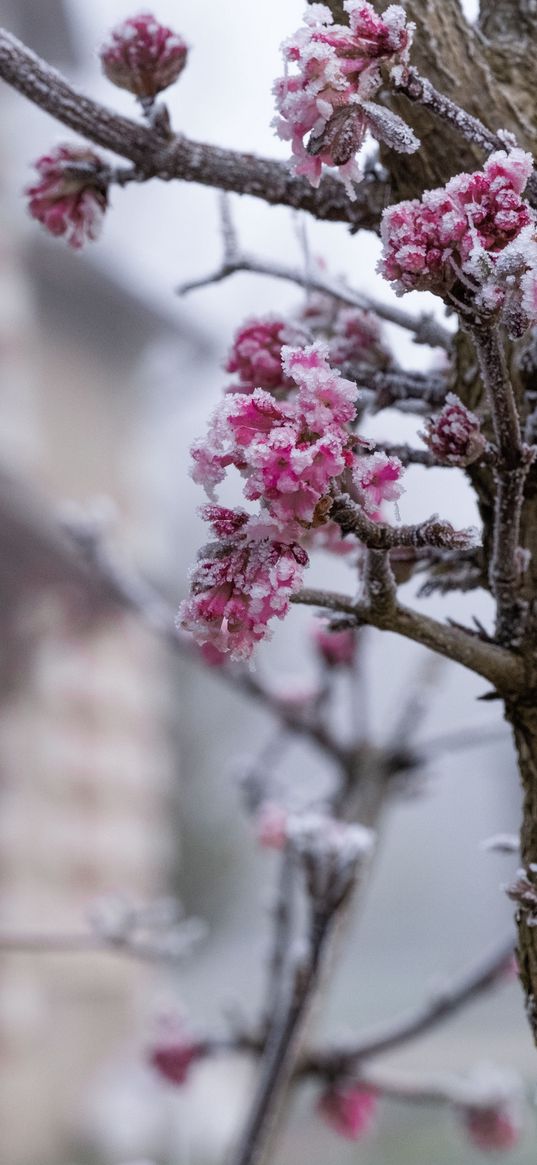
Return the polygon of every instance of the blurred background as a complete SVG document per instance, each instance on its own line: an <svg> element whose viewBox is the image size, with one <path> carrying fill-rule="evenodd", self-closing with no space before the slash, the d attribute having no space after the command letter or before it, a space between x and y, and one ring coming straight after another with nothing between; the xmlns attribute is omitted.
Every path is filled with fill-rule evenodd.
<svg viewBox="0 0 537 1165"><path fill-rule="evenodd" d="M1 86L0 268L0 923L3 933L80 932L101 896L119 895L142 905L172 894L208 925L207 937L175 973L105 953L5 953L0 956L0 1154L2 1165L217 1165L237 1129L249 1095L250 1068L236 1059L202 1064L182 1090L167 1089L147 1067L145 1052L154 1017L175 1007L202 1030L221 1029L230 1010L254 1019L263 988L275 857L259 848L241 808L237 777L275 731L271 718L207 669L175 658L138 621L83 585L62 545L42 536L44 513L89 514L102 522L113 549L176 604L187 592L187 570L205 536L195 510L203 499L188 475L188 450L220 396L225 377L221 366L234 331L245 317L264 312L292 313L301 297L293 286L248 274L178 299L175 285L217 267L221 249L216 193L203 187L155 182L114 191L101 242L78 257L47 238L25 214L20 189L29 181L31 161L70 135L6 87ZM479 849L489 835L518 828L519 798L510 740L496 703L476 703L484 683L445 663L429 671L421 649L371 632L361 646L366 681L356 702L374 740L386 738L414 682L427 693L421 741L474 726L483 737L471 750L434 753L419 790L395 800L385 819L382 845L367 901L355 912L345 954L317 1017L319 1034L348 1037L413 1006L508 933L512 910L501 889L517 862ZM158 0L155 15L184 35L191 47L188 68L167 97L175 129L213 143L285 157L284 147L271 135L271 81L280 73L279 42L299 25L303 0L274 0L262 9L243 0L226 7L199 0ZM313 1114L313 1090L303 1089L274 1165L361 1162L365 1165L448 1165L479 1160L451 1113L384 1102L375 1135L354 1147L336 1139ZM133 12L127 0L0 0L0 21L92 95L134 115L132 100L101 78L95 51L110 25ZM398 1068L465 1071L492 1061L518 1069L532 1098L536 1063L515 982L471 1007L450 1024L388 1061ZM310 250L358 287L389 300L392 292L374 275L378 241L236 197L231 200L241 238L251 252L300 264L304 229ZM255 667L274 690L292 692L315 681L310 612L295 610L260 653ZM457 474L416 469L407 474L401 519L412 522L437 510L460 527L476 520L472 499ZM281 764L297 802L310 800L327 780L323 766L308 746L292 742ZM396 441L416 438L417 421L384 411L369 431ZM435 355L388 326L399 362L410 369L430 365ZM449 598L451 617L489 619L488 599L481 593ZM509 1158L517 1165L534 1162L535 1118L530 1104L525 1135ZM338 563L329 576L333 589L350 589L346 568ZM425 609L445 618L447 603L433 597ZM315 564L311 583L327 577L327 562Z"/></svg>

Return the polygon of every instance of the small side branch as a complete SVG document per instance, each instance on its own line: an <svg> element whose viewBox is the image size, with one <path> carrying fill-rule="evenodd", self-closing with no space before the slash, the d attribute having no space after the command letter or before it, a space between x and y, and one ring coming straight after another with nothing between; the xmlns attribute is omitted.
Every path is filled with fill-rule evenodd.
<svg viewBox="0 0 537 1165"><path fill-rule="evenodd" d="M387 524L373 521L358 504L345 494L335 496L330 516L340 527L344 535L353 532L371 550L388 551L397 547L413 547L420 549L430 547L442 550L466 550L475 548L475 530L469 529L456 531L450 523L434 516L421 523L413 525L391 526Z"/></svg>
<svg viewBox="0 0 537 1165"><path fill-rule="evenodd" d="M299 1068L300 1075L322 1075L332 1078L349 1074L356 1070L362 1061L368 1061L408 1043L436 1028L483 994L508 979L514 958L514 936L510 936L494 951L473 968L439 991L413 1013L387 1025L345 1049L335 1049L322 1052L313 1052L304 1059Z"/></svg>
<svg viewBox="0 0 537 1165"><path fill-rule="evenodd" d="M381 617L365 602L354 602L350 597L321 590L305 589L293 596L291 602L327 609L351 616L359 624L366 624L399 634L483 676L500 692L520 691L524 687L525 677L523 661L512 652L495 644L486 642L459 627L446 625L422 613L406 607L399 603L391 613Z"/></svg>

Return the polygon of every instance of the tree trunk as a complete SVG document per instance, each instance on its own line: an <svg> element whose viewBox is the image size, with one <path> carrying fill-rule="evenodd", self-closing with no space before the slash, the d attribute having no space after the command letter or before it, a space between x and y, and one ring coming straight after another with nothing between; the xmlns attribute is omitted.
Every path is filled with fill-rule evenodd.
<svg viewBox="0 0 537 1165"><path fill-rule="evenodd" d="M524 704L520 701L512 708L507 707L506 714L513 728L523 792L523 814L521 830L521 871L508 893L517 902L518 954L520 979L525 993L527 1015L535 1042L537 1045L537 700L528 698Z"/></svg>

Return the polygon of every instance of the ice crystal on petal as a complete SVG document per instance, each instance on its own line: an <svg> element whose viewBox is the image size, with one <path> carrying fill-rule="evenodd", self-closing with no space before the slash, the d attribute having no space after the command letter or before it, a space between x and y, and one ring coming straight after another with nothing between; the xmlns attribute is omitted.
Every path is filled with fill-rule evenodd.
<svg viewBox="0 0 537 1165"><path fill-rule="evenodd" d="M93 151L85 147L59 146L37 160L35 166L40 180L26 188L25 193L28 197L28 209L31 216L39 221L49 233L55 236L63 236L70 247L76 250L82 249L86 241L94 241L99 237L107 204L107 186L103 176L103 162Z"/></svg>
<svg viewBox="0 0 537 1165"><path fill-rule="evenodd" d="M117 86L127 90L142 99L153 99L156 95L176 81L185 66L188 52L187 46L180 36L161 24L149 13L143 13L119 24L110 34L109 39L100 50L100 58L103 71L108 79Z"/></svg>

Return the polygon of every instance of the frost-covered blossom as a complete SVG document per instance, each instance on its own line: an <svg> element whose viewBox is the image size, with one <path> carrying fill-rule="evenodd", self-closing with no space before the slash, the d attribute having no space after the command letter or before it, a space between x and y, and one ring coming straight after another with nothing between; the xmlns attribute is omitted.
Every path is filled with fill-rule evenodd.
<svg viewBox="0 0 537 1165"><path fill-rule="evenodd" d="M403 471L403 467L399 458L380 452L375 453L357 458L353 473L353 480L359 492L361 502L366 512L372 517L379 518L382 502L397 501L405 489L400 481Z"/></svg>
<svg viewBox="0 0 537 1165"><path fill-rule="evenodd" d="M257 839L261 847L281 850L285 847L287 839L287 813L281 805L271 801L264 801L258 811L255 824L255 830Z"/></svg>
<svg viewBox="0 0 537 1165"><path fill-rule="evenodd" d="M357 641L357 635L355 630L351 628L339 630L333 630L324 622L316 621L312 628L313 639L317 650L326 665L330 667L351 667L356 657Z"/></svg>
<svg viewBox="0 0 537 1165"><path fill-rule="evenodd" d="M321 811L289 815L287 826L287 836L303 866L310 895L331 911L338 907L352 887L358 865L369 859L375 840L375 835L371 830L360 824L346 824Z"/></svg>
<svg viewBox="0 0 537 1165"><path fill-rule="evenodd" d="M536 215L522 195L532 169L532 157L516 147L509 152L499 151L490 156L482 171L458 174L442 188L426 191L422 198L399 203L384 212L381 231L385 252L378 268L400 294L408 290L429 290L445 296L456 288L459 298L467 299L470 290L476 309L490 315L501 311L512 336L520 335L537 315L537 299L532 293L533 276L528 273L537 270Z"/></svg>
<svg viewBox="0 0 537 1165"><path fill-rule="evenodd" d="M206 441L197 443L192 450L194 462L193 476L213 497L214 487L222 481L229 466L235 466L245 478L244 495L250 501L261 500L274 519L286 526L290 523L312 523L316 518L319 504L328 495L331 482L353 463L351 439L347 426L355 414L356 386L328 365L326 346L315 344L305 348L282 348L282 373L294 384L294 392L284 401L275 400L272 393L256 388L252 394L233 393L226 396L214 414Z"/></svg>
<svg viewBox="0 0 537 1165"><path fill-rule="evenodd" d="M170 1025L169 1030L165 1030L149 1052L149 1061L152 1067L165 1079L173 1085L180 1086L186 1082L192 1065L200 1056L202 1049L199 1041L194 1040L180 1022L176 1021Z"/></svg>
<svg viewBox="0 0 537 1165"><path fill-rule="evenodd" d="M376 1092L359 1085L350 1083L336 1085L326 1090L317 1102L317 1111L322 1118L335 1132L349 1140L358 1141L370 1131L376 1114L378 1100Z"/></svg>
<svg viewBox="0 0 537 1165"><path fill-rule="evenodd" d="M486 440L482 433L479 418L465 406L455 394L449 393L443 408L437 416L428 420L425 431L419 434L439 462L462 467L468 466L482 455L486 447Z"/></svg>
<svg viewBox="0 0 537 1165"><path fill-rule="evenodd" d="M285 375L282 369L282 349L290 341L297 329L292 329L283 319L271 316L246 321L237 332L225 366L227 371L238 374L238 384L231 387L226 391L253 392L256 387L272 391L292 388L295 384L290 377Z"/></svg>
<svg viewBox="0 0 537 1165"><path fill-rule="evenodd" d="M76 250L81 249L86 241L94 241L99 237L107 204L107 186L103 177L104 167L101 158L87 147L65 146L57 147L34 163L40 179L36 183L27 187L25 192L28 197L28 209L31 216L36 219L54 236L63 236L70 247Z"/></svg>
<svg viewBox="0 0 537 1165"><path fill-rule="evenodd" d="M141 99L150 100L177 80L186 63L188 47L180 36L158 22L152 14L146 12L120 23L110 34L109 39L101 48L99 53L103 71L108 79L117 86L127 90Z"/></svg>
<svg viewBox="0 0 537 1165"><path fill-rule="evenodd" d="M364 362L383 367L389 362L389 355L383 343L380 320L371 312L357 308L347 307L339 310L334 323L332 336L329 342L329 354L330 362L337 365L349 362Z"/></svg>
<svg viewBox="0 0 537 1165"><path fill-rule="evenodd" d="M345 0L344 7L349 19L346 25L334 24L330 9L322 4L314 4L307 9L302 27L281 45L286 73L274 83L277 113L274 124L279 137L291 143L293 165L297 173L306 175L314 187L319 184L323 165L337 167L352 197L352 184L360 179L361 174L355 155L362 146L367 130L402 152L411 152L420 145L405 122L390 111L370 102L382 83L382 65L392 65L407 61L413 26L407 24L403 8L391 4L380 17L371 4L354 0ZM296 73L289 71L295 65Z"/></svg>
<svg viewBox="0 0 537 1165"><path fill-rule="evenodd" d="M285 541L282 532L273 523L252 518L242 511L234 511L215 506L206 506L202 513L220 540L203 547L191 575L191 596L181 604L178 616L179 626L191 632L199 644L211 643L218 651L227 653L236 660L249 658L256 643L269 636L268 622L273 618L283 618L288 611L290 596L300 586L304 568L308 562L308 556L301 546L291 539Z"/></svg>

